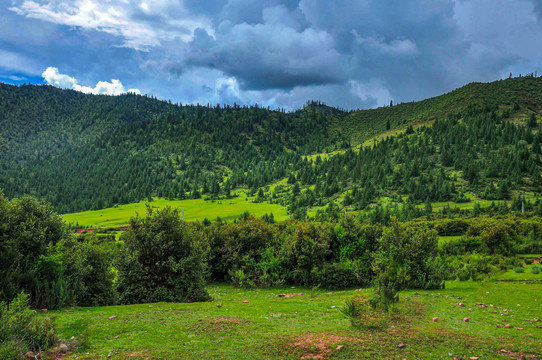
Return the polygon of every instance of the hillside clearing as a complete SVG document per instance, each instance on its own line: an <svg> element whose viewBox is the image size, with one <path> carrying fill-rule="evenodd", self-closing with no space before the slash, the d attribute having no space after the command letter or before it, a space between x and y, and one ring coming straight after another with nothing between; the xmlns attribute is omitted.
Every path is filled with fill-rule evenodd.
<svg viewBox="0 0 542 360"><path fill-rule="evenodd" d="M146 203L155 208L162 208L169 206L173 208L184 209L185 220L189 222L196 221L201 221L206 218L214 221L218 216L224 221L230 222L237 218L247 211L251 214L259 217L267 213L273 213L275 220L280 221L288 218L286 209L282 206L278 204L271 204L267 202L257 203L253 202L254 197L249 197L244 193L240 193L238 197L230 199L216 200L217 201L199 199L179 200L169 200L161 198L156 198L151 202L143 201L136 203L128 204L100 210L82 212L62 215L65 221L74 225L77 224L84 227L97 228L120 227L129 224L129 219L137 214L145 215Z"/></svg>

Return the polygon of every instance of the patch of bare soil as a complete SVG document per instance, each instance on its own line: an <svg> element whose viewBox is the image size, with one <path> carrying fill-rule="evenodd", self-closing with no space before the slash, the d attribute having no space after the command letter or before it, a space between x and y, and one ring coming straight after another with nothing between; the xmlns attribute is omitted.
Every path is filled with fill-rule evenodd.
<svg viewBox="0 0 542 360"><path fill-rule="evenodd" d="M501 355L502 355L506 356L512 359L540 359L540 357L535 354L510 351L504 350L506 349L500 349Z"/></svg>
<svg viewBox="0 0 542 360"><path fill-rule="evenodd" d="M325 359L335 351L340 351L346 344L350 343L359 342L359 340L353 337L343 336L328 334L317 334L309 333L298 337L288 344L289 346L302 352L302 356L301 359L316 359L321 360Z"/></svg>

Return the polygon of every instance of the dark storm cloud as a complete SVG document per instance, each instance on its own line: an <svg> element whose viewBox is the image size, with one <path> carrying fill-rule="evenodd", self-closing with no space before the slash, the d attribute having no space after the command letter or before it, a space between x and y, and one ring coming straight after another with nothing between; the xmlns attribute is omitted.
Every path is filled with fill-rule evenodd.
<svg viewBox="0 0 542 360"><path fill-rule="evenodd" d="M203 67L217 69L237 78L244 89L290 89L296 86L302 86L342 82L347 79L342 58L338 51L334 48L334 40L328 33L310 28L299 32L284 24L275 21L270 23L251 25L245 23L235 24L228 21L222 23L217 30L214 39L203 30L196 31L194 38L190 44L189 51L184 64L188 66ZM265 9L266 16L275 17L275 13L269 14L277 8ZM277 13L285 10L280 8ZM284 16L283 21L288 20Z"/></svg>
<svg viewBox="0 0 542 360"><path fill-rule="evenodd" d="M340 0L212 0L206 1L184 0L67 0L61 4L51 0L11 0L9 8L0 9L0 23L6 29L0 36L0 75L19 77L25 73L33 75L49 66L59 67L60 71L92 84L103 79L119 78L125 84L162 97L185 102L215 102L260 103L273 106L296 108L309 99L320 99L330 104L350 108L371 107L393 102L417 100L448 91L472 81L491 81L512 72L516 74L542 70L542 48L538 45L542 36L542 0ZM5 70L18 64L12 74Z"/></svg>
<svg viewBox="0 0 542 360"><path fill-rule="evenodd" d="M456 0L396 1L336 1L304 0L279 4L275 1L256 2L244 0L231 0L211 15L217 25L214 36L198 30L181 62L172 68L179 72L195 67L216 69L236 78L244 90L282 89L290 90L296 87L332 84L345 84L351 81L366 83L376 79L391 92L392 96L402 101L407 101L434 95L473 80L490 80L499 75L502 70L517 61L517 54L504 53L481 47L467 38L455 19Z"/></svg>

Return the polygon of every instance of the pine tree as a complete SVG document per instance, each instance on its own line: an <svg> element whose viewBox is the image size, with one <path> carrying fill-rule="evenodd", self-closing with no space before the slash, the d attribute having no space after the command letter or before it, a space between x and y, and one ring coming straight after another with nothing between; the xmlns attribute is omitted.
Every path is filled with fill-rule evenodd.
<svg viewBox="0 0 542 360"><path fill-rule="evenodd" d="M537 123L535 114L533 113L532 113L529 120L528 125L528 126L532 128L537 127Z"/></svg>

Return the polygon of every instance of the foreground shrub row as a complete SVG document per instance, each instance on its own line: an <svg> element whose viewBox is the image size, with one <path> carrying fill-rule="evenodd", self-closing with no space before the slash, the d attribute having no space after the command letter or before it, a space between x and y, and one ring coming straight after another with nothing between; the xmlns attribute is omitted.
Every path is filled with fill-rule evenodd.
<svg viewBox="0 0 542 360"><path fill-rule="evenodd" d="M382 302L393 301L393 294L404 288L434 289L442 287L446 279L475 280L509 268L523 268L525 262L509 255L520 252L535 253L541 250L542 220L537 217L528 218L508 216L501 218L445 219L429 221L417 220L405 223L393 221L387 226L359 221L350 216L334 222L312 223L292 220L276 224L248 216L232 224L187 224L181 221L177 211L167 208L156 212L149 206L146 216L132 219L130 228L116 242L113 237L94 234L75 235L68 232L60 217L47 205L26 197L10 201L0 194L0 301L12 301L22 290L30 295L30 305L35 308L56 308L67 305L80 305L84 306L163 301L203 301L210 298L205 291L205 281L226 281L240 287L265 287L286 284L323 287L333 289L374 285L377 293L383 296ZM439 235L450 235L454 237L439 243Z"/></svg>

